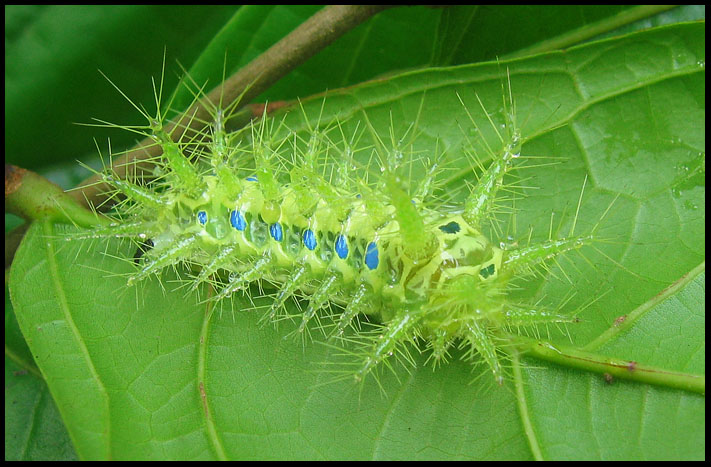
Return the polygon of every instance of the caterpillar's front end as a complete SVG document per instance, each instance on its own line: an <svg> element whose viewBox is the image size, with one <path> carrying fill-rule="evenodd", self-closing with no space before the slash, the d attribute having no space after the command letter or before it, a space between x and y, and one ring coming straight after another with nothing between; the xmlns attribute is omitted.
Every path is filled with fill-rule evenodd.
<svg viewBox="0 0 711 467"><path fill-rule="evenodd" d="M376 365L390 356L401 351L400 345L419 336L428 341L436 360L442 359L453 342L463 339L471 343L477 353L481 354L491 367L498 382L502 381L501 367L489 328L494 324L498 329L505 318L504 299L509 276L500 273L504 259L504 251L495 245L481 232L467 223L460 214L443 218L434 225L428 225L425 230L431 237L428 254L409 255L400 235L383 247L383 260L392 271L392 280L382 288L384 333L378 339L358 372L357 377L363 377Z"/></svg>
<svg viewBox="0 0 711 467"><path fill-rule="evenodd" d="M549 260L563 253L580 248L589 242L591 236L558 239L516 248L505 249L495 245L478 229L470 225L462 215L451 215L427 228L435 244L428 254L413 258L408 255L401 235L385 249L385 263L391 263L390 258L398 258L393 277L398 278L382 290L383 299L386 303L383 319L385 328L374 344L357 374L357 378L362 378L378 364L393 354L410 355L400 346L418 337L427 341L435 362L445 357L449 348L456 342L468 348L464 358L481 357L490 368L497 383L502 384L505 376L500 359L505 358L501 344L509 338L506 332L543 325L576 321L575 317L540 305L507 300L509 281L515 277L528 276Z"/></svg>

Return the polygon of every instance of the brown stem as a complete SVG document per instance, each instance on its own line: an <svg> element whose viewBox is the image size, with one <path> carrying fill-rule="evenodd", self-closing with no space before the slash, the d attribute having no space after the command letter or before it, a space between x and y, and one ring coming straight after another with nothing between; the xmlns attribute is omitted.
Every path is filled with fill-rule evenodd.
<svg viewBox="0 0 711 467"><path fill-rule="evenodd" d="M9 164L5 164L5 210L29 221L48 219L55 222L71 223L85 227L90 227L107 221L78 203L58 186L41 176L31 171ZM15 229L9 243L6 235L6 268L13 256L19 242L17 237L23 235L26 229Z"/></svg>
<svg viewBox="0 0 711 467"><path fill-rule="evenodd" d="M235 111L244 106L280 79L321 50L358 25L389 6L379 5L331 5L319 11L286 36L210 92L204 99L196 102L184 112L177 122L166 125L165 131L178 141L186 131L171 131L176 125L182 128L198 129L210 118L209 109L221 100L225 106L239 98L239 102L235 107ZM149 169L150 163L139 164L133 163L158 156L161 150L160 146L150 139L146 138L129 151L114 160L112 168L120 178L130 177L135 170ZM98 176L93 176L80 183L81 188L70 193L80 203L92 202L96 205L100 204L101 194L109 190L107 186L99 182ZM208 105L204 100L208 101L214 105Z"/></svg>

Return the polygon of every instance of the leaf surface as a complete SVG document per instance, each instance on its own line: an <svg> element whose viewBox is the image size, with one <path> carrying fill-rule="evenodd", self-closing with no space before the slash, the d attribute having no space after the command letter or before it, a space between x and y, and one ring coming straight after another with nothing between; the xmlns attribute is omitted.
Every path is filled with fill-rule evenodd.
<svg viewBox="0 0 711 467"><path fill-rule="evenodd" d="M526 359L521 378L495 388L483 366L474 369L456 359L433 372L418 355L418 368L381 377L388 396L382 397L373 381L360 390L349 381L323 385L329 378L321 365L337 360L331 347L283 339L294 326L285 322L277 328L257 326L260 311L240 312L253 306L248 300L235 299L231 309L207 319L209 309L194 295L185 295L172 273L133 288L124 286L136 248L127 242L65 243L57 226L36 225L28 233L12 267L10 286L20 326L82 459L531 459L704 459L704 396L622 381L607 384L601 376ZM421 107L416 147L424 151L446 150L454 170L444 189L456 191L477 179L463 155L470 139L482 137L493 145L498 141L478 102L477 95L496 124L504 123L502 92L510 75L518 125L525 140L521 160L543 161L520 171L525 180L515 219L502 215L499 228L519 241L547 239L550 227L565 234L571 229L583 181L588 177L575 232L589 232L609 208L597 232L601 241L581 256L571 255L541 280L533 281L521 294L584 308L580 323L567 328L572 344L582 347L600 338L623 315L635 315L634 323L595 347L598 353L690 373L705 374L704 288L705 224L705 59L703 22L660 28L561 52L490 64L416 70L373 81L304 102L304 112L310 120L338 118L349 130L366 115L379 135L404 134ZM659 304L653 297L695 270L675 295ZM295 130L305 127L299 110L286 116L285 122ZM552 329L550 339L570 344L567 337ZM472 132L467 110L483 131ZM526 399L518 399L514 387L522 385Z"/></svg>

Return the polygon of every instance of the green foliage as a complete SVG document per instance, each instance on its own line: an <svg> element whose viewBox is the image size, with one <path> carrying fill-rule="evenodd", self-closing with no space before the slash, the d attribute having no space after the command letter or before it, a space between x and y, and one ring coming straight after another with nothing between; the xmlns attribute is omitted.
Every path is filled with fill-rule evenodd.
<svg viewBox="0 0 711 467"><path fill-rule="evenodd" d="M11 333L13 316L6 311L6 378L14 388L33 378L25 394L6 393L6 459L71 458L51 410L27 410L27 393L44 400L50 392L80 459L704 459L705 398L697 394L616 380L609 385L602 376L528 359L505 388L491 387L486 368L471 369L456 358L433 372L416 353L417 369L382 375L383 397L374 383L360 388L350 381L321 385L330 378L318 368L338 358L331 347L283 339L297 324L259 327L259 313L239 313L252 303L236 297L231 310L219 310L211 317L197 295L172 290L171 275L164 277L165 292L155 280L126 289L126 277L136 248L126 241L91 245L57 240L61 227L40 223L29 230L10 272L10 290L20 328L46 386L39 379L21 338ZM583 179L589 180L575 232L589 232L612 203L596 244L584 257L574 255L519 292L530 297L546 297L580 311L581 323L568 325L569 338L551 328L552 341L593 347L599 354L694 374L705 374L704 285L705 226L705 35L703 22L670 25L519 60L481 63L552 39L543 32L511 35L521 18L559 36L588 24L593 10L550 7L458 7L437 10L418 7L386 11L319 54L266 93L270 100L301 97L306 115L355 122L365 113L383 138L392 124L401 135L423 107L418 150L451 154L480 141L496 142L490 131L468 133L466 110L478 113L477 95L496 122L503 122L502 85L508 69L526 156L541 158L521 172L524 197L512 199L516 217L502 215L493 229L522 241L547 239L550 226L566 234L571 228ZM223 15L205 10L124 9L98 39L68 42L59 58L77 67L62 71L27 42L34 35L15 32L6 52L6 132L8 159L25 166L91 152L93 130L54 140L67 123L95 117L135 124L141 117L118 97L94 107L101 86L115 93L86 62L106 43L121 50L101 59L140 78L145 103L152 103L148 75L159 73L163 46L181 56L199 82L212 76L208 89L220 81L226 45L237 69L313 13L314 7L242 7ZM130 17L197 30L204 41L185 46L157 36L132 38ZM81 8L57 7L30 11L6 7L6 26L51 32L57 11L80 17ZM466 160L451 157L454 169L444 188L455 192L474 180ZM22 66L47 83L32 93L24 92ZM596 24L611 22L626 9L594 10ZM138 96L123 79L105 71L129 96ZM677 292L660 303L655 297L672 284ZM48 435L58 447L50 451L36 449ZM348 85L325 99L309 94ZM649 20L676 22L672 11ZM295 130L304 119L286 117Z"/></svg>

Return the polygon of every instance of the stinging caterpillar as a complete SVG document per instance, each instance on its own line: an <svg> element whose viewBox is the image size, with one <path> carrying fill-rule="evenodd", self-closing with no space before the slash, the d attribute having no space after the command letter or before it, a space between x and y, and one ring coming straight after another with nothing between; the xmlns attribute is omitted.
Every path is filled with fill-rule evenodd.
<svg viewBox="0 0 711 467"><path fill-rule="evenodd" d="M512 175L538 158L538 165L557 164L537 156L520 157L527 136L522 135L508 72L498 113L490 113L475 91L473 108L457 92L454 96L467 119L456 122L457 131L463 132L466 147L428 151L418 149L424 96L413 119L399 132L390 115L389 135L379 135L366 111L346 119L325 117L323 100L314 121L300 104L293 112L307 131L297 131L286 117L276 119L265 115L239 131L227 131L232 106L210 108L213 120L176 143L161 112L160 91L156 95L155 117L129 100L148 122L130 130L151 138L162 150L151 176L122 180L109 168L97 173L113 189L107 196L115 201L110 224L70 235L67 239L128 238L140 241L132 261L138 268L126 279L129 286L181 264L190 268L186 289L192 292L208 284L207 302L223 306L238 292L270 298L262 312L261 322L296 321L295 335L307 335L317 328L329 342L347 348L352 361L336 374L361 380L396 361L414 365L410 345L426 350L435 366L457 348L461 358L486 364L498 385L504 382L511 335L539 333L539 329L578 321L575 310L563 310L565 303L520 300L515 294L530 277L539 277L564 255L592 245L610 205L585 235L575 230L585 188L580 191L567 235L557 236L551 216L548 239L516 242L497 225L497 215L508 212L512 216L525 184ZM447 173L458 171L472 181L458 190L446 189ZM294 297L302 310L294 317L285 306ZM459 160L460 167L450 164L452 158ZM204 96L193 91L196 101Z"/></svg>
<svg viewBox="0 0 711 467"><path fill-rule="evenodd" d="M506 301L541 305L581 322L491 329L507 390L476 390L497 383L488 365L467 340L454 341L438 365L424 337L403 344L361 380L387 388L387 399L365 390L355 399L353 379L372 350L382 319L360 314L342 334L337 326L346 305L333 296L301 332L297 331L314 290L308 283L279 312L277 329L257 322L268 314L278 288L262 279L218 302L213 299L230 279L230 271L219 271L190 292L203 268L200 262L173 264L126 287L153 249L149 238L65 240L62 226L35 225L11 274L23 319L23 330L69 427L77 435L92 434L82 448L83 456L144 458L165 453L171 458L292 456L335 458L423 458L531 458L593 458L589 448L604 445L633 458L640 450L626 440L629 425L610 431L606 422L570 443L569 433L578 433L581 420L617 420L621 410L645 426L649 450L664 458L658 434L678 432L668 443L692 453L702 440L674 428L668 411L686 406L676 419L703 427L703 399L674 390L651 388L609 372L616 384L608 385L603 373L593 374L531 355L517 356L517 339L540 335L558 349L589 349L588 344L603 342L598 358L618 357L645 365L703 373L703 352L687 360L674 357L703 347L703 314L651 309L645 318L636 311L704 259L690 254L689 245L703 245L703 180L703 158L698 166L690 147L703 152L703 127L687 90L703 88L703 72L655 72L653 81L636 75L646 54L628 53L624 64L610 60L608 43L588 49L507 62L504 69L483 65L413 72L304 100L285 115L274 113L263 128L270 137L305 152L311 140L316 153L332 161L352 141L355 175L376 189L388 161L382 149L401 148L393 167L411 200L433 164L437 164L433 197L416 207L441 213L463 206L469 193L494 160L483 141L497 154L503 146L494 128L507 140L507 112L522 135L520 155L508 170L481 234L501 249L518 248L568 236L575 222L575 235L595 234L591 243L553 258L533 275L515 277L506 291ZM184 154L203 172L211 165L199 137L181 141ZM636 410L640 397L657 405L663 424L651 423ZM169 175L159 169L127 180L139 187L152 187ZM251 136L229 128L230 145L250 151ZM246 164L232 169L245 179L255 175L255 165ZM131 216L127 202L109 214L122 220ZM674 112L655 112L648 104L673 102ZM336 183L339 164L329 164L334 170L317 174ZM400 358L410 372L388 371ZM205 144L212 138L211 119L204 122ZM299 336L314 338L302 347ZM703 276L692 285L703 290ZM325 385L334 376L343 382ZM619 70L612 80L605 72Z"/></svg>

